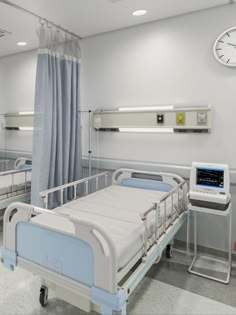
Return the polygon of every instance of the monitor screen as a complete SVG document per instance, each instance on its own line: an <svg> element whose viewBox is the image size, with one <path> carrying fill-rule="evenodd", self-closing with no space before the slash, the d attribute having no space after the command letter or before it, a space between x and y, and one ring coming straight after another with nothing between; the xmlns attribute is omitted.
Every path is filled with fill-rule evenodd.
<svg viewBox="0 0 236 315"><path fill-rule="evenodd" d="M197 172L196 177L197 185L205 186L217 188L224 188L224 170L218 169L217 169L198 168L197 167Z"/></svg>

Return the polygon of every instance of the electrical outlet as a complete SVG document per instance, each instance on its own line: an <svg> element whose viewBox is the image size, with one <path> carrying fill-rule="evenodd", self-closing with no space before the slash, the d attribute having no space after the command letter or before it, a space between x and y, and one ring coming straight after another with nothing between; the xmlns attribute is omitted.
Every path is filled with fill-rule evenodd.
<svg viewBox="0 0 236 315"><path fill-rule="evenodd" d="M164 114L158 114L157 117L157 123L159 124L163 124L164 122Z"/></svg>
<svg viewBox="0 0 236 315"><path fill-rule="evenodd" d="M197 115L197 124L200 125L206 125L207 123L207 113L205 112L198 112Z"/></svg>

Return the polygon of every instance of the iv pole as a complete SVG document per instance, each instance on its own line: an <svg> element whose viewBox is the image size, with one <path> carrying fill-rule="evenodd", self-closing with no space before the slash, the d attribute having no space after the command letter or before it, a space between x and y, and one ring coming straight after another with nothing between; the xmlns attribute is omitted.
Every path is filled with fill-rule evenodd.
<svg viewBox="0 0 236 315"><path fill-rule="evenodd" d="M92 176L92 130L93 122L92 124L93 111L91 110L80 110L79 113L88 113L88 175L89 177Z"/></svg>
<svg viewBox="0 0 236 315"><path fill-rule="evenodd" d="M92 112L91 110L87 111L89 112L89 146L88 150L89 164L89 177L92 176L92 150L91 146L92 134Z"/></svg>

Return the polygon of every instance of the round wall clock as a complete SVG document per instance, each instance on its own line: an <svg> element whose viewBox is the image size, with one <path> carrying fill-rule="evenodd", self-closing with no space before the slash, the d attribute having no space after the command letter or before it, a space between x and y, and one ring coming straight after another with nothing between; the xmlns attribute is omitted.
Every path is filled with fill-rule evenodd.
<svg viewBox="0 0 236 315"><path fill-rule="evenodd" d="M215 57L221 64L232 67L236 67L236 26L225 31L219 36L215 42L213 50L214 52Z"/></svg>

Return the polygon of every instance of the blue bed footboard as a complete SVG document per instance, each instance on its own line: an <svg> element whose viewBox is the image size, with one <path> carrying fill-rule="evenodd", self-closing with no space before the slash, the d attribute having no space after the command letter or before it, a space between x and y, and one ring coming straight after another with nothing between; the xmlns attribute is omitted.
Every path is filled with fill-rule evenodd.
<svg viewBox="0 0 236 315"><path fill-rule="evenodd" d="M92 248L85 242L75 237L64 234L35 225L31 223L17 223L16 240L16 247L17 255L27 260L67 277L80 282L91 287L94 285L94 258Z"/></svg>

